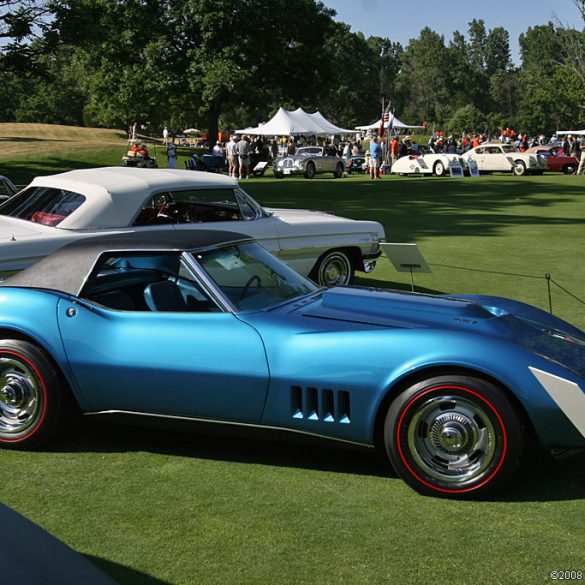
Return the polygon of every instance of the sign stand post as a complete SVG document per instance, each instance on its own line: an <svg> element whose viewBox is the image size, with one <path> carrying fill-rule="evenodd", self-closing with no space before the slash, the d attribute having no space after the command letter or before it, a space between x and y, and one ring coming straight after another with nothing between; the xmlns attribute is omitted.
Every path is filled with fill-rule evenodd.
<svg viewBox="0 0 585 585"><path fill-rule="evenodd" d="M416 244L404 243L381 243L380 246L395 268L399 272L410 272L411 290L415 292L414 277L414 273L432 273L432 271L422 255Z"/></svg>

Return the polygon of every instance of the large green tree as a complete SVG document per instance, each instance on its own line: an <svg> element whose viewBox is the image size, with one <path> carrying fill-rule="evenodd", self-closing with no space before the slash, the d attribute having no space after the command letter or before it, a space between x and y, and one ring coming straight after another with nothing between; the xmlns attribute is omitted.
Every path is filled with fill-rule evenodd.
<svg viewBox="0 0 585 585"><path fill-rule="evenodd" d="M574 69L568 65L564 54L564 39L552 22L548 24L529 28L519 39L522 59L522 67L519 78L518 121L523 130L531 133L544 132L551 133L558 129L574 125L579 115L578 104L583 95L580 83Z"/></svg>

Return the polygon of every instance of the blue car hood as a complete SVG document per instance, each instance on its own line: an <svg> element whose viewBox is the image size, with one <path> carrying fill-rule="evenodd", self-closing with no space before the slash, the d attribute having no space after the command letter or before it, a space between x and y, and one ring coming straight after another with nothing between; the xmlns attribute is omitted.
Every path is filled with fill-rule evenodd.
<svg viewBox="0 0 585 585"><path fill-rule="evenodd" d="M383 328L409 328L458 331L496 338L522 347L526 350L558 363L581 375L585 375L585 333L566 322L535 307L505 298L474 295L440 296L355 287L341 287L324 291L319 300L296 309L304 318L328 321L332 328L343 323L359 324Z"/></svg>

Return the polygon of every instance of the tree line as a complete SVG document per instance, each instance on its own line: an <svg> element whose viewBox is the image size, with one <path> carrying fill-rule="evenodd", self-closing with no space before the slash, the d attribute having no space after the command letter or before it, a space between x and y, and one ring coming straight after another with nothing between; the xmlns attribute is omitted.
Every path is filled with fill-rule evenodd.
<svg viewBox="0 0 585 585"><path fill-rule="evenodd" d="M403 121L449 132L494 130L507 126L532 134L585 125L585 33L553 22L529 28L519 38L521 65L512 63L509 32L500 26L489 30L482 19L473 19L465 32L455 31L449 40L428 26L405 46L388 38L351 32L350 25L334 21L335 11L314 0L133 0L0 0L0 72L0 121L48 123L126 128L135 122L159 129L166 125L177 130L194 125L208 130L212 139L219 130L255 125L268 119L279 107L319 110L339 126L351 127L378 119L383 98ZM585 0L573 0L584 15Z"/></svg>

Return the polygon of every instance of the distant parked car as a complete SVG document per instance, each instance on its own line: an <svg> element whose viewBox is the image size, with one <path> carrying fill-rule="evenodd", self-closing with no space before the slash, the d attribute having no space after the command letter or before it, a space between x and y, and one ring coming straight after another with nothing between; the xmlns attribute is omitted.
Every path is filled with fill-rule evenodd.
<svg viewBox="0 0 585 585"><path fill-rule="evenodd" d="M51 176L38 177L26 188L0 206L0 270L5 271L22 269L71 241L106 232L198 229L202 227L218 229L234 229L256 238L266 248L291 264L295 269L324 286L350 284L355 270L370 271L380 253L379 242L384 239L384 228L376 221L357 221L313 210L289 209L265 209L250 197L234 180L220 174L167 169L144 169L111 167L77 170Z"/></svg>
<svg viewBox="0 0 585 585"><path fill-rule="evenodd" d="M493 172L511 172L515 175L519 176L527 174L542 174L547 168L545 159L542 155L516 151L513 145L489 143L471 149L465 153L464 158L467 160L471 159L476 161L480 173Z"/></svg>
<svg viewBox="0 0 585 585"><path fill-rule="evenodd" d="M277 158L273 162L273 169L274 175L278 178L283 178L288 175L297 174L303 175L306 178L311 179L317 174L331 172L337 178L342 177L345 170L344 161L338 156L335 148L327 146L325 147L311 146L313 147L302 147L298 149L295 155L289 155Z"/></svg>
<svg viewBox="0 0 585 585"><path fill-rule="evenodd" d="M450 169L452 169L460 175L464 173L466 166L465 162L459 155L427 152L423 154L403 156L394 162L391 169L392 174L405 175L417 174L443 176L450 174Z"/></svg>
<svg viewBox="0 0 585 585"><path fill-rule="evenodd" d="M537 154L542 156L546 159L547 165L547 170L553 172L561 172L565 174L574 174L578 167L579 163L579 159L574 156L566 156L561 145L543 145L541 146L531 147L525 152L532 154Z"/></svg>

